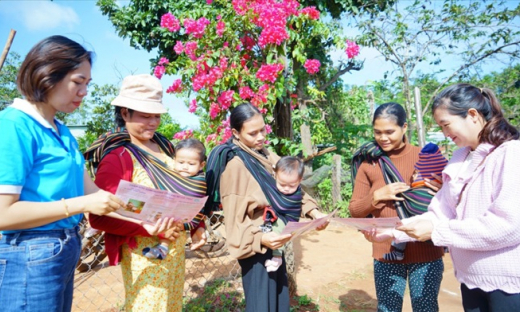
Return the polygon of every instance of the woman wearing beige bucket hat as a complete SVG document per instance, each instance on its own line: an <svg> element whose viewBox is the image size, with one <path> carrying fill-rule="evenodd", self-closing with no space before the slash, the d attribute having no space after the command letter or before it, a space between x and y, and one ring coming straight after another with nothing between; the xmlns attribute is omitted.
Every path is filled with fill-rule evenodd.
<svg viewBox="0 0 520 312"><path fill-rule="evenodd" d="M123 81L119 95L114 100L116 125L123 129L102 135L85 153L85 158L90 161L91 167L96 173L95 183L101 188L115 193L120 180L124 180L185 195L200 197L206 196L206 182L187 178L174 171L174 146L167 138L156 132L160 124L161 114L167 112L162 103L162 87L158 79L150 75L127 76ZM168 254L162 259L150 259L142 254L142 248L156 245L159 240L157 236L150 236L144 228L137 224L104 216L90 215L89 220L92 227L106 231L106 248L110 264L114 265L121 262L125 291L125 311L181 311L185 269L184 264L185 257L184 248L186 241L186 231L191 230L199 235L203 230L195 231L204 225L203 215L199 214L195 219L188 223L180 223L160 238L166 237L171 239Z"/></svg>

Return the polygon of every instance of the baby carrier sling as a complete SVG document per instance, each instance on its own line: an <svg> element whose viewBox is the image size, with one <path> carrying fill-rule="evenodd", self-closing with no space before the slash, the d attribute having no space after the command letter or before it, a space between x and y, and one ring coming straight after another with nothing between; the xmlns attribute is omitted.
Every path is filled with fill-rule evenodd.
<svg viewBox="0 0 520 312"><path fill-rule="evenodd" d="M351 167L352 183L354 184L358 169L365 160L371 163L379 163L381 169L384 177L385 183L389 184L397 182L405 182L397 169L390 159L379 146L375 141L364 143L354 154ZM420 215L427 211L429 204L434 195L429 194L429 188L425 187L419 187L417 188L412 188L397 195L403 197L405 201L394 201L395 208L400 219L408 218L415 215Z"/></svg>
<svg viewBox="0 0 520 312"><path fill-rule="evenodd" d="M199 175L194 177L183 177L177 172L171 169L162 161L156 157L140 148L131 142L129 135L126 131L119 131L117 132L109 132L99 137L84 154L86 160L90 162L90 169L92 174L94 173L102 159L106 155L116 148L123 146L134 156L147 173L155 188L183 195L197 197L204 197L206 194L206 184L203 175ZM168 156L173 158L175 153L173 144L162 135L156 132L151 141L159 145L160 149ZM185 230L192 230L197 227L203 218L203 214L199 213L192 221L184 224Z"/></svg>
<svg viewBox="0 0 520 312"><path fill-rule="evenodd" d="M207 164L206 179L208 194L208 199L205 207L205 211L209 211L217 209L221 206L220 191L219 191L221 175L224 171L228 162L236 156L242 160L245 166L259 184L271 207L274 214L286 223L289 221L298 221L301 213L301 205L303 194L300 187L294 194L286 195L278 191L275 180L271 173L263 166L261 162L252 155L245 151L230 140L224 144L219 145L213 149L208 158Z"/></svg>

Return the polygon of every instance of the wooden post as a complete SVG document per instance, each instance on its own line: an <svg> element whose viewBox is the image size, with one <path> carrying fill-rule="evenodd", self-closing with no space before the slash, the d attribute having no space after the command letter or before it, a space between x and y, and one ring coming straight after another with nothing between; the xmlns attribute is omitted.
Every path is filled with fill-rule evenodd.
<svg viewBox="0 0 520 312"><path fill-rule="evenodd" d="M9 52L12 42L16 33L16 31L12 29L11 28L9 36L6 43L3 51L1 56L0 57L0 72L2 68L6 58Z"/></svg>
<svg viewBox="0 0 520 312"><path fill-rule="evenodd" d="M375 101L373 92L370 89L367 93L367 100L369 104L370 112L370 116L372 120L374 114L375 108Z"/></svg>
<svg viewBox="0 0 520 312"><path fill-rule="evenodd" d="M303 147L303 151L304 155L312 155L314 152L312 144L311 133L310 128L307 124L303 123L300 127L300 131L301 139ZM312 173L312 160L305 162L305 173L308 174ZM305 111L307 108L306 104L302 103L300 105L300 110Z"/></svg>
<svg viewBox="0 0 520 312"><path fill-rule="evenodd" d="M425 133L423 123L422 114L421 101L420 94L420 90L417 86L414 89L414 96L415 100L414 101L415 105L416 117L416 123L417 127L418 137L419 146L422 148L426 144L425 137Z"/></svg>
<svg viewBox="0 0 520 312"><path fill-rule="evenodd" d="M341 156L337 154L335 154L332 158L333 167L332 170L332 197L334 206L337 202L341 201L341 169L342 171L341 164Z"/></svg>

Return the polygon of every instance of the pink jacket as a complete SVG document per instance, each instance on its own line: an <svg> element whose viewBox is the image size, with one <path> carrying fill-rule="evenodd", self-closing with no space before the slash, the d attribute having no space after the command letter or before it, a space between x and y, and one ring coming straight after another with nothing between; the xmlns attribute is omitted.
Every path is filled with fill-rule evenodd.
<svg viewBox="0 0 520 312"><path fill-rule="evenodd" d="M465 172L458 172L470 150L465 147L456 151L443 172L443 186L433 199L429 207L429 212L420 216L429 218L434 224L432 239L435 245L449 247L457 279L471 289L479 288L485 291L501 290L508 293L520 293L520 141L510 141L501 145L494 150L492 144L480 144L475 151L471 163ZM466 182L467 185L458 204L460 192Z"/></svg>

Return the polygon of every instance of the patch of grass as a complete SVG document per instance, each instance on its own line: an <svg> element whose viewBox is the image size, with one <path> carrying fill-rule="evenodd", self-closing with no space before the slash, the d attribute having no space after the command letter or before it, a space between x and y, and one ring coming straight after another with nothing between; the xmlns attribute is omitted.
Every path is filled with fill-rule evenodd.
<svg viewBox="0 0 520 312"><path fill-rule="evenodd" d="M297 305L295 305L291 306L290 311L290 312L309 311L307 312L319 311L319 305L313 302L312 298L306 295L302 295L304 296L294 296L293 298L296 303L297 301Z"/></svg>
<svg viewBox="0 0 520 312"><path fill-rule="evenodd" d="M198 296L185 301L183 305L183 311L196 312L237 312L245 310L245 300L243 294L240 292L236 291L234 285L230 282L224 279L215 279L215 280L208 282L199 292Z"/></svg>

